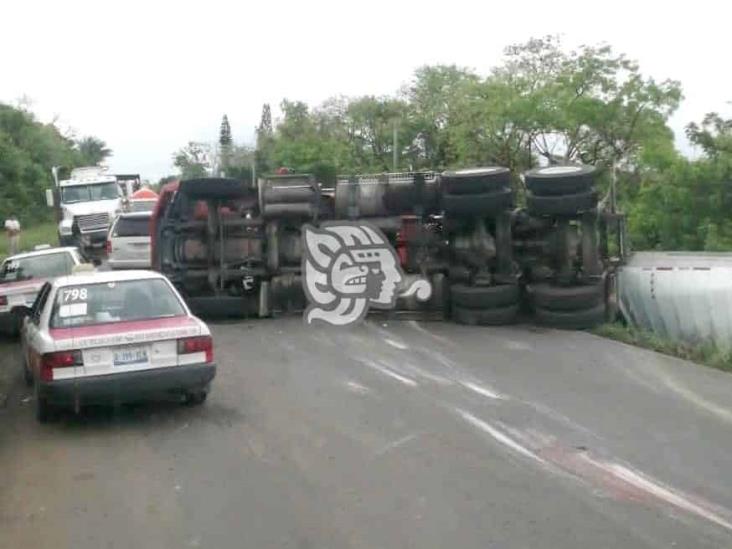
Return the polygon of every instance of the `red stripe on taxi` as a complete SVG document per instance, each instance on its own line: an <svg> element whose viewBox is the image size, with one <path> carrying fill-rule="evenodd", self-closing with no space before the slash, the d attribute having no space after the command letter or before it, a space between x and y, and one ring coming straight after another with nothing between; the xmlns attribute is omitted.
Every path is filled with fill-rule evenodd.
<svg viewBox="0 0 732 549"><path fill-rule="evenodd" d="M20 293L25 290L38 290L48 279L44 278L42 279L36 279L13 282L7 282L0 285L0 292L4 293L10 291L9 293Z"/></svg>
<svg viewBox="0 0 732 549"><path fill-rule="evenodd" d="M49 331L52 339L59 340L104 335L151 330L155 329L174 328L192 326L196 326L197 322L193 318L186 316L181 316L177 317L119 322L77 327L61 328L53 328Z"/></svg>

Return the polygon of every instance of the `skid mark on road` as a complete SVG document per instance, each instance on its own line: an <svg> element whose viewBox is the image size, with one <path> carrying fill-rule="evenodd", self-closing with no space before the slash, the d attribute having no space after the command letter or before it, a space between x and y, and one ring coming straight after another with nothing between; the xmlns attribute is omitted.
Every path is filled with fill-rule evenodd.
<svg viewBox="0 0 732 549"><path fill-rule="evenodd" d="M454 408L455 412L465 421L513 452L540 464L544 469L561 474L568 474L594 486L617 500L646 505L659 504L668 505L713 523L732 532L732 512L717 505L669 486L636 469L611 459L602 459L593 455L587 448L566 446L552 436L533 430L524 431L503 425L494 425L460 408Z"/></svg>
<svg viewBox="0 0 732 549"><path fill-rule="evenodd" d="M371 389L353 380L348 380L345 384L348 390L358 394L365 395L370 393Z"/></svg>
<svg viewBox="0 0 732 549"><path fill-rule="evenodd" d="M411 320L406 323L420 333L427 336L443 345L451 347L455 347L456 343L447 338L434 333L423 326L418 322L414 320Z"/></svg>
<svg viewBox="0 0 732 549"><path fill-rule="evenodd" d="M699 408L717 417L727 423L732 423L732 411L708 400L683 385L671 376L659 374L666 386L678 395Z"/></svg>
<svg viewBox="0 0 732 549"><path fill-rule="evenodd" d="M397 349L402 350L409 350L409 346L404 343L387 338L386 337L385 341L387 344Z"/></svg>
<svg viewBox="0 0 732 549"><path fill-rule="evenodd" d="M410 387L415 387L419 384L413 379L402 375L383 365L371 360L365 359L361 359L362 363L367 366Z"/></svg>
<svg viewBox="0 0 732 549"><path fill-rule="evenodd" d="M402 446L415 439L419 436L419 433L412 433L388 444L374 453L374 456L382 456Z"/></svg>
<svg viewBox="0 0 732 549"><path fill-rule="evenodd" d="M534 461L544 464L546 462L535 453L496 427L464 410L456 407L455 411L467 422L489 435L495 440L501 444L509 448L517 453Z"/></svg>
<svg viewBox="0 0 732 549"><path fill-rule="evenodd" d="M474 392L482 396L495 400L506 400L507 397L484 385L473 382L461 382L461 385Z"/></svg>

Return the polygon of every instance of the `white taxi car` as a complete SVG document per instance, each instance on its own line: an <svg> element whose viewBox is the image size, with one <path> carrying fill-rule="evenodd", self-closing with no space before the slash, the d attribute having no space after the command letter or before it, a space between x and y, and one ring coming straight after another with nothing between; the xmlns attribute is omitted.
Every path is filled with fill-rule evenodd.
<svg viewBox="0 0 732 549"><path fill-rule="evenodd" d="M16 333L19 327L19 320L16 309L21 306L29 306L33 304L40 289L47 280L57 277L71 274L75 266L79 265L85 261L75 247L65 247L63 248L48 248L36 251L14 255L7 258L0 265L0 328L3 332Z"/></svg>
<svg viewBox="0 0 732 549"><path fill-rule="evenodd" d="M106 404L138 400L171 394L194 405L204 402L216 372L211 334L206 324L192 315L173 285L161 274L149 271L122 271L73 274L44 284L33 306L26 310L21 337L26 381L34 385L36 414L39 421L45 421L54 407L60 405L73 406L77 413L81 404Z"/></svg>

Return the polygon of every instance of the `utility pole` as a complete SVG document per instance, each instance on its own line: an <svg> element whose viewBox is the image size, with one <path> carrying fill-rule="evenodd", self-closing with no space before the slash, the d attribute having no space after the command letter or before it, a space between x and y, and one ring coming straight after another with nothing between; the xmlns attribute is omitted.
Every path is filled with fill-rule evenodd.
<svg viewBox="0 0 732 549"><path fill-rule="evenodd" d="M252 158L252 184L254 188L259 188L257 187L256 172L256 166L258 146L257 126L255 126L254 148L254 152Z"/></svg>
<svg viewBox="0 0 732 549"><path fill-rule="evenodd" d="M392 171L396 173L397 172L398 156L398 138L397 121L395 118L393 121L393 158Z"/></svg>

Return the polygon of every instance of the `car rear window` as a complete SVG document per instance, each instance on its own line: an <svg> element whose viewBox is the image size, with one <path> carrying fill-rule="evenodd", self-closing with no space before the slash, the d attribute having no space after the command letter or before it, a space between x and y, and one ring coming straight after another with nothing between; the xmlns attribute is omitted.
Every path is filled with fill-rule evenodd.
<svg viewBox="0 0 732 549"><path fill-rule="evenodd" d="M127 237L150 236L150 217L145 216L143 217L120 217L115 225L112 237Z"/></svg>
<svg viewBox="0 0 732 549"><path fill-rule="evenodd" d="M147 279L143 280L121 281L64 286L57 291L49 325L53 328L83 326L138 320L184 316L186 312L179 299L166 281L161 279Z"/></svg>
<svg viewBox="0 0 732 549"><path fill-rule="evenodd" d="M70 274L74 265L74 261L69 253L65 252L15 259L11 258L4 262L0 270L0 283L24 280L28 280L36 278L53 278Z"/></svg>

